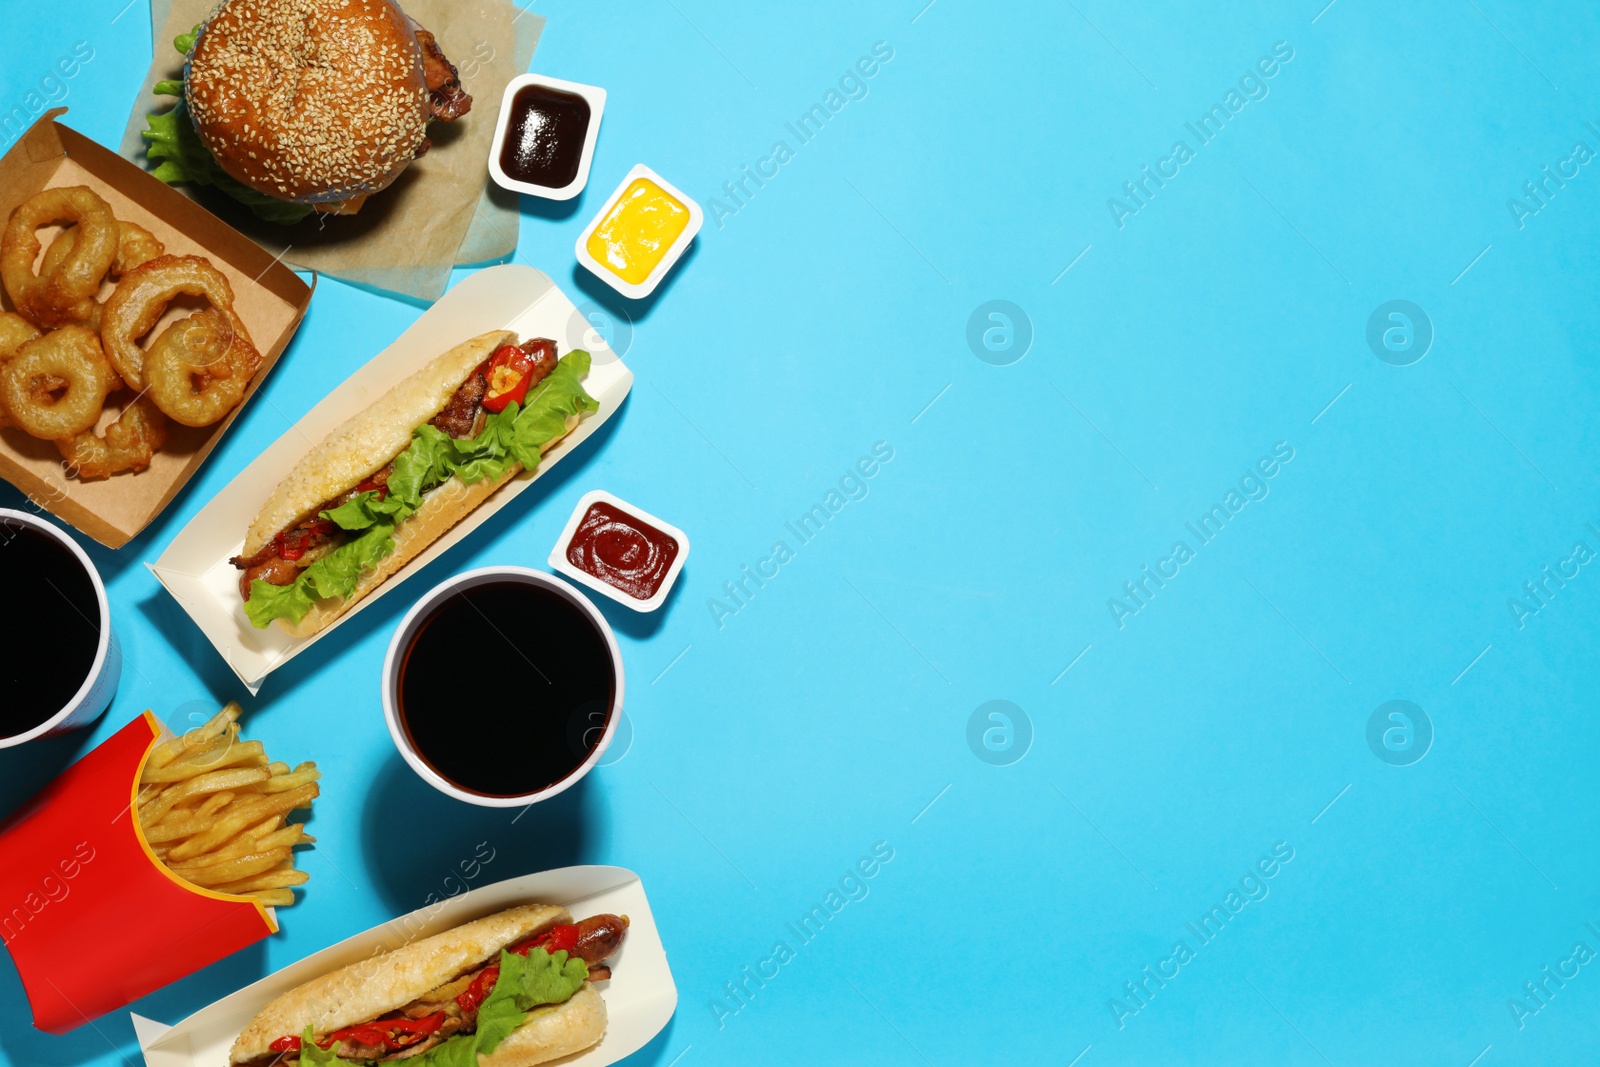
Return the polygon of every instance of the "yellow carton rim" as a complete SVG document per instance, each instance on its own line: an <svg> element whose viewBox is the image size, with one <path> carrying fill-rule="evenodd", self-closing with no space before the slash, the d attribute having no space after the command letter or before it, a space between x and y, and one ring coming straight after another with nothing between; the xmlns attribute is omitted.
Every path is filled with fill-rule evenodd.
<svg viewBox="0 0 1600 1067"><path fill-rule="evenodd" d="M151 740L140 760L132 781L129 807L130 819L136 839L152 865L175 884L196 895L229 903L247 903L253 906L271 933L277 933L279 928L274 918L258 900L249 896L220 893L191 883L177 875L157 857L146 838L137 813L138 796L143 769L157 744L161 741L165 728L150 709L143 712L143 718L152 733Z"/></svg>

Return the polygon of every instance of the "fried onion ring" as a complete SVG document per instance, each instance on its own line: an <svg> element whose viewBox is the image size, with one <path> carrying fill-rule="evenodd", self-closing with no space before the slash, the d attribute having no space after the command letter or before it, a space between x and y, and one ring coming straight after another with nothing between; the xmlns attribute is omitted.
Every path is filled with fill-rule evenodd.
<svg viewBox="0 0 1600 1067"><path fill-rule="evenodd" d="M20 315L12 312L2 312L0 316L0 366L13 357L21 346L41 335L39 330ZM3 401L0 401L0 428L10 425Z"/></svg>
<svg viewBox="0 0 1600 1067"><path fill-rule="evenodd" d="M104 436L88 431L55 443L70 471L80 479L102 479L125 470L137 472L147 468L157 450L167 441L166 419L147 397L141 396L130 402L116 421L107 427Z"/></svg>
<svg viewBox="0 0 1600 1067"><path fill-rule="evenodd" d="M164 254L164 245L151 233L138 225L118 220L118 249L109 272L111 277L120 278L140 266ZM52 242L41 261L40 277L51 275L64 264L76 246L77 227L63 230ZM80 321L98 333L101 329L103 304L95 300L88 307L88 314Z"/></svg>
<svg viewBox="0 0 1600 1067"><path fill-rule="evenodd" d="M13 357L22 345L41 336L41 331L20 315L10 312L0 313L0 363Z"/></svg>
<svg viewBox="0 0 1600 1067"><path fill-rule="evenodd" d="M72 437L92 428L99 417L111 384L111 370L92 331L82 326L67 326L25 343L0 371L0 398L12 423L35 437L50 440Z"/></svg>
<svg viewBox="0 0 1600 1067"><path fill-rule="evenodd" d="M119 239L118 252L112 267L112 274L120 279L133 270L165 254L165 245L149 231L135 224L119 220Z"/></svg>
<svg viewBox="0 0 1600 1067"><path fill-rule="evenodd" d="M102 335L107 357L130 388L144 390L143 366L145 354L137 342L153 328L169 303L180 294L206 297L217 310L232 314L233 292L225 276L201 256L160 256L126 274L104 306L102 317ZM234 316L235 327L242 332L243 327Z"/></svg>
<svg viewBox="0 0 1600 1067"><path fill-rule="evenodd" d="M87 319L92 313L96 295L117 254L119 237L117 223L108 204L86 186L47 188L23 203L12 214L0 240L0 277L18 312L38 326L53 327ZM36 231L47 223L75 221L79 235L56 271L35 276L32 268L41 248Z"/></svg>
<svg viewBox="0 0 1600 1067"><path fill-rule="evenodd" d="M171 419L193 427L209 426L221 420L242 401L244 394L262 359L235 314L208 308L170 325L157 339L145 355L143 367L150 399Z"/></svg>
<svg viewBox="0 0 1600 1067"><path fill-rule="evenodd" d="M118 246L108 273L114 278L121 278L131 271L164 254L166 249L163 243L147 230L136 224L118 220ZM62 231L46 250L40 269L40 276L52 275L62 266L75 248L78 231L77 226Z"/></svg>

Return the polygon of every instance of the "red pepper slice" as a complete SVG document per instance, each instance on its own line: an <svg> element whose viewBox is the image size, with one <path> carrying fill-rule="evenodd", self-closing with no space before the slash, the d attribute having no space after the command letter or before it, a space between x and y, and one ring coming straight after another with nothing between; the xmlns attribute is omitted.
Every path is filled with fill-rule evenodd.
<svg viewBox="0 0 1600 1067"><path fill-rule="evenodd" d="M486 377L487 389L482 402L483 408L492 413L500 413L512 402L520 403L525 399L530 383L535 360L520 348L510 345L505 345L496 350L489 360Z"/></svg>
<svg viewBox="0 0 1600 1067"><path fill-rule="evenodd" d="M293 541L283 531L276 535L274 539L280 557L289 561L296 561L302 558L307 550L306 542L312 538L332 532L335 528L335 524L328 520L319 519L293 532Z"/></svg>
<svg viewBox="0 0 1600 1067"><path fill-rule="evenodd" d="M380 485L374 481L369 479L362 482L356 487L358 492L362 492L373 491L377 493L379 500L383 500L387 497L388 490L386 485Z"/></svg>
<svg viewBox="0 0 1600 1067"><path fill-rule="evenodd" d="M492 989L499 976L499 965L490 965L477 975L466 991L456 997L456 1001L464 1013L470 1013L476 1010Z"/></svg>
<svg viewBox="0 0 1600 1067"><path fill-rule="evenodd" d="M393 1050L404 1049L419 1043L442 1027L446 1017L443 1011L415 1020L404 1018L387 1019L337 1030L316 1043L325 1050L340 1041L349 1041L367 1047L381 1047ZM271 1043L269 1049L280 1052L297 1051L302 1048L302 1039L297 1036L285 1036Z"/></svg>
<svg viewBox="0 0 1600 1067"><path fill-rule="evenodd" d="M510 949L511 953L526 956L532 947L540 947L552 954L557 951L566 951L571 953L577 944L579 929L575 924L558 925L539 935Z"/></svg>
<svg viewBox="0 0 1600 1067"><path fill-rule="evenodd" d="M390 1047L386 1033L376 1024L364 1024L345 1028L332 1032L323 1039L316 1042L318 1046L326 1050L336 1042L347 1041L369 1047Z"/></svg>
<svg viewBox="0 0 1600 1067"><path fill-rule="evenodd" d="M398 1018L381 1020L376 1024L389 1030L408 1034L425 1036L439 1029L445 1020L445 1015L442 1011L417 1019Z"/></svg>

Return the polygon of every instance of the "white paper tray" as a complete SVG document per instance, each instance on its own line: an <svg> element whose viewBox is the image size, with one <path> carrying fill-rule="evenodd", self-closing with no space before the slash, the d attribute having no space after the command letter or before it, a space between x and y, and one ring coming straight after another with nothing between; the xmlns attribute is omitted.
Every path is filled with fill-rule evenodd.
<svg viewBox="0 0 1600 1067"><path fill-rule="evenodd" d="M473 531L564 458L616 412L631 388L634 377L570 300L544 273L523 265L505 265L482 270L459 283L398 338L307 413L197 513L150 568L254 695L268 674L331 633ZM275 626L256 630L244 615L236 570L227 561L240 552L247 527L271 492L308 450L349 417L364 409L399 381L461 341L495 329L514 330L522 337L555 338L562 355L578 347L589 350L594 360L584 386L600 407L546 455L537 472L520 474L330 626L310 638L293 638Z"/></svg>
<svg viewBox="0 0 1600 1067"><path fill-rule="evenodd" d="M564 1067L604 1067L635 1053L658 1034L674 1013L678 994L640 877L626 869L607 866L575 866L515 878L474 890L373 928L308 957L210 1005L171 1027L130 1012L147 1067L225 1067L233 1041L265 1004L277 996L322 974L523 902L553 903L567 907L577 919L603 912L627 915L631 924L621 950L609 960L614 976L600 987L607 1006L608 1026L602 1041L582 1054L560 1061Z"/></svg>

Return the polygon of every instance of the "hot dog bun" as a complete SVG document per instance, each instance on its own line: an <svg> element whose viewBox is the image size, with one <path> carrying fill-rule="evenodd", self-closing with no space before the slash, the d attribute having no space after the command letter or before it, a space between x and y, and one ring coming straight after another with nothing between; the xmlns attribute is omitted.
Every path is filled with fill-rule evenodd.
<svg viewBox="0 0 1600 1067"><path fill-rule="evenodd" d="M514 907L323 975L271 1000L242 1031L230 1051L230 1064L243 1064L277 1056L269 1047L272 1041L287 1035L299 1036L308 1025L317 1036L369 1020L401 1007L492 958L504 948L573 918L565 908L553 905L531 904ZM500 1045L531 1054L546 1040L564 1043L593 1032L594 1003L600 996L586 987L568 1002L535 1012L524 1029L539 1023L533 1034L519 1039L516 1032ZM539 1059L499 1059L499 1048L495 1056L479 1063L507 1067L543 1062ZM593 1044L604 1030L604 1005L599 1002L599 1030L586 1043Z"/></svg>
<svg viewBox="0 0 1600 1067"><path fill-rule="evenodd" d="M393 460L410 445L414 429L436 417L473 369L501 345L516 341L511 331L491 331L455 346L389 390L368 407L332 431L295 466L266 501L246 534L243 555L254 555L278 533L311 515L322 503L354 487Z"/></svg>

